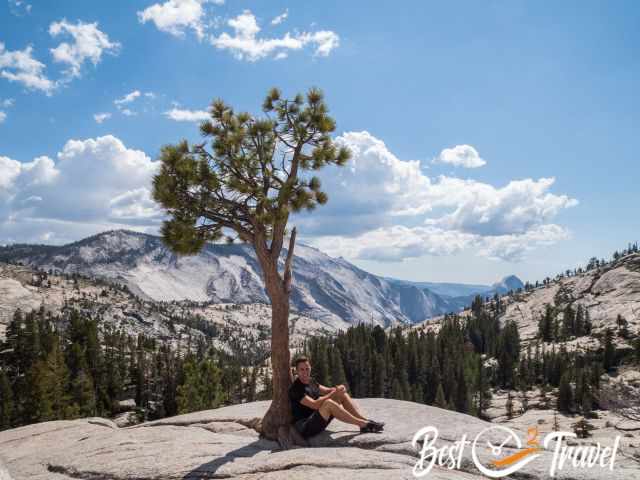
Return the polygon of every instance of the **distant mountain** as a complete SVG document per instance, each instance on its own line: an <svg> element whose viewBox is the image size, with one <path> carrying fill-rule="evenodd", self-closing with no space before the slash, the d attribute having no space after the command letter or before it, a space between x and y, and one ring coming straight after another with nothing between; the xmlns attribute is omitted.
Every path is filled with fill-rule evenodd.
<svg viewBox="0 0 640 480"><path fill-rule="evenodd" d="M64 246L14 245L0 248L0 260L17 261L48 270L52 269L69 273L75 272L115 280L127 284L132 291L141 297L156 300L189 300L239 304L268 303L258 263L252 248L247 245L207 245L199 255L178 257L166 248L159 237L123 230L102 233ZM436 295L416 288L396 285L360 269L343 259L332 258L314 248L298 244L294 261L294 287L291 298L293 308L302 314L322 321L332 328L341 328L357 322L371 322L385 326L401 323L417 322L446 311L449 306Z"/></svg>
<svg viewBox="0 0 640 480"><path fill-rule="evenodd" d="M524 288L524 284L522 282L518 277L514 275L509 276L505 277L500 281L493 284L490 289L490 292L494 293L505 294L511 290L516 291L520 288Z"/></svg>
<svg viewBox="0 0 640 480"><path fill-rule="evenodd" d="M386 280L397 286L404 288L412 287L420 289L430 296L438 297L439 301L439 305L443 306L442 313L449 312L459 311L469 306L476 295L480 295L484 297L491 297L496 293L503 295L511 290L515 291L519 288L524 288L524 284L517 276L511 275L491 285L445 283L427 282L414 282L390 278L386 278Z"/></svg>
<svg viewBox="0 0 640 480"><path fill-rule="evenodd" d="M133 292L144 298L160 301L189 300L239 304L268 303L259 266L252 247L244 244L235 245L207 244L199 255L178 257L165 247L160 237L126 230L118 230L101 233L64 246L30 245L18 244L0 248L0 260L16 261L47 270L52 269L68 273L76 272L126 283ZM431 283L432 287L426 287L422 284L382 278L360 269L342 258L333 258L310 246L297 244L294 262L294 286L291 297L293 309L300 313L323 322L333 328L342 328L357 322L371 322L384 326L406 323L416 323L440 314L456 311L469 304L476 292L486 293L520 283L516 277L508 277L492 286L479 286ZM467 295L450 295L463 292Z"/></svg>
<svg viewBox="0 0 640 480"><path fill-rule="evenodd" d="M410 285L420 288L429 290L434 293L443 297L447 297L451 298L463 296L472 295L490 290L492 287L488 285L448 283L444 282L416 282L385 277L387 280L397 284Z"/></svg>

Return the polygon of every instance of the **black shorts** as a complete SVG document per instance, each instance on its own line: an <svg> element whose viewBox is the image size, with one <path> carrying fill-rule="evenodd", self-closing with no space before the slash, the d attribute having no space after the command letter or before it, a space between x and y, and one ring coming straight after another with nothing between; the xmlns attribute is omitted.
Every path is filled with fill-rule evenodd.
<svg viewBox="0 0 640 480"><path fill-rule="evenodd" d="M301 419L295 422L295 429L305 438L313 436L325 430L328 425L334 417L330 415L327 421L322 416L317 410L305 419Z"/></svg>

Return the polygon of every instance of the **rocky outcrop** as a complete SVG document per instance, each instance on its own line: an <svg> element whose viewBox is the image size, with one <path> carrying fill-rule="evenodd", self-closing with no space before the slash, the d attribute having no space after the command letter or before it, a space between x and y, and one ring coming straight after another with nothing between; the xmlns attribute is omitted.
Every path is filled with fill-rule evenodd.
<svg viewBox="0 0 640 480"><path fill-rule="evenodd" d="M627 327L632 336L640 333L640 253L628 255L617 261L574 276L560 278L530 291L503 297L502 301L506 308L500 319L502 325L511 320L516 322L523 347L521 351L525 352L527 344L535 340L538 334L538 323L545 310L547 304L554 306L559 310L558 319L562 321L562 311L569 303L575 311L579 304L588 312L593 326L592 335L587 335L562 342L568 350L581 349L596 349L601 346L599 338L608 327L616 332L618 328L616 321L618 314L627 321ZM443 316L439 316L413 326L414 329L438 331ZM614 338L617 348L632 348L629 341L616 334ZM464 317L471 314L470 310L466 310L460 314ZM551 349L551 343L546 346Z"/></svg>
<svg viewBox="0 0 640 480"><path fill-rule="evenodd" d="M0 459L13 479L93 479L116 480L237 478L242 479L315 479L346 476L350 479L412 479L418 454L410 442L418 429L430 425L439 429L438 446L450 446L466 434L470 440L492 424L467 415L414 403L387 399L362 399L357 401L366 414L387 424L383 433L360 434L357 428L334 420L327 431L312 439L311 446L281 450L277 443L262 439L253 428L268 408L269 402L256 402L178 416L119 429L112 421L99 418L46 422L0 432ZM640 473L640 464L620 455L613 471L601 468L583 469L565 468L555 478L618 480L636 478ZM471 460L469 446L463 452L460 471L436 467L425 478L441 480L478 480L482 478ZM547 478L551 452L544 451L543 455L517 473L517 478ZM485 434L481 440L499 444L503 442L505 436L494 431ZM516 452L515 440L505 442L502 455ZM483 443L479 449L481 460L488 461L491 450ZM527 439L523 432L519 438Z"/></svg>

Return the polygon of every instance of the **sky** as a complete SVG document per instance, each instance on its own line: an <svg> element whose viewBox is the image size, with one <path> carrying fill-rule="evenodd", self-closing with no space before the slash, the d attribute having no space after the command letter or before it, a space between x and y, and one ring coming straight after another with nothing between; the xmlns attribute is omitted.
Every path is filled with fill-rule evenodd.
<svg viewBox="0 0 640 480"><path fill-rule="evenodd" d="M199 142L198 125L215 97L236 108L260 116L263 97L275 85L288 97L319 86L337 123L334 140L354 153L347 167L329 167L319 174L330 201L310 214L293 216L301 240L335 256L341 256L372 273L409 280L490 284L511 273L531 282L586 264L590 257L606 258L640 238L639 194L640 106L640 3L632 1L521 2L516 0L477 2L401 2L339 1L307 2L219 0L70 1L0 0L0 244L20 242L62 244L117 227L156 234L165 215L149 196L161 146L185 139Z"/></svg>

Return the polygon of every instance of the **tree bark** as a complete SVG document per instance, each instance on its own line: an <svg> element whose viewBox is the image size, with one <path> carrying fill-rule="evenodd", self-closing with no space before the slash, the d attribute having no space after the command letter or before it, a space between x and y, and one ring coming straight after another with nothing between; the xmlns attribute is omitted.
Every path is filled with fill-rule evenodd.
<svg viewBox="0 0 640 480"><path fill-rule="evenodd" d="M288 392L291 383L290 368L289 333L289 305L292 259L295 237L295 228L289 246L288 258L285 264L285 270L282 277L277 270L278 258L274 258L270 255L263 242L259 241L254 244L257 256L262 267L266 291L271 301L272 316L271 329L271 359L273 390L272 402L261 423L261 434L267 438L279 441L282 446L287 447L291 442L291 413Z"/></svg>
<svg viewBox="0 0 640 480"><path fill-rule="evenodd" d="M290 361L288 320L289 314L289 294L281 288L276 287L277 293L271 295L272 321L271 358L273 389L273 395L272 402L262 421L262 434L268 438L275 440L279 440L279 428L290 426L291 414L288 393L290 382Z"/></svg>

